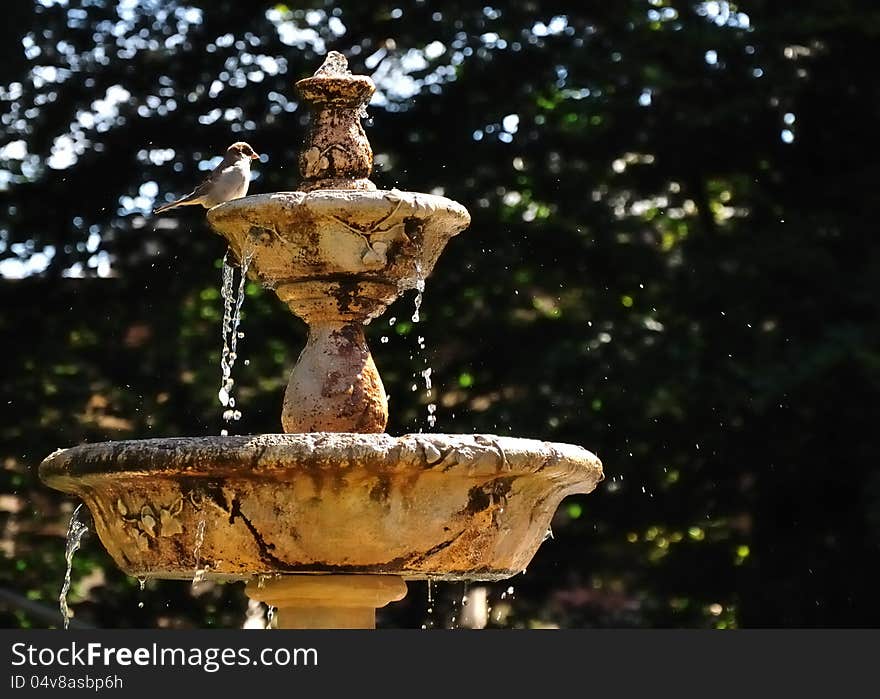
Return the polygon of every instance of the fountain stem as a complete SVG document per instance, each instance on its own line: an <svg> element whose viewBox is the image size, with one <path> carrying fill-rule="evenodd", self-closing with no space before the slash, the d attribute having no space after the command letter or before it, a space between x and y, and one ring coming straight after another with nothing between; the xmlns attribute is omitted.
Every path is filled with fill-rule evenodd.
<svg viewBox="0 0 880 699"><path fill-rule="evenodd" d="M387 399L383 385L365 338L363 324L357 321L319 320L311 323L307 342L290 376L282 411L282 425L286 433L339 432L379 433L384 431L388 417Z"/></svg>

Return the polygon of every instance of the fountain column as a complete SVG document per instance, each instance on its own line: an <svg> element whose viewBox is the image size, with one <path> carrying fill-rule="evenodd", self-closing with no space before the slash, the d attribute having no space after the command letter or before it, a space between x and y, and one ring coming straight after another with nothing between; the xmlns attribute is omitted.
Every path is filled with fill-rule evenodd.
<svg viewBox="0 0 880 699"><path fill-rule="evenodd" d="M276 607L278 618L277 628L288 629L375 629L377 609L404 598L408 588L401 577L390 575L303 575L281 577L262 582L249 582L245 591L249 597Z"/></svg>
<svg viewBox="0 0 880 699"><path fill-rule="evenodd" d="M290 376L282 410L282 425L286 433L329 432L382 433L388 420L387 396L364 335L363 325L368 313L352 305L352 298L362 295L357 285L346 284L332 278L321 278L316 287L312 279L278 288L278 295L310 325L307 344ZM301 178L298 191L330 190L339 191L375 191L376 187L369 179L373 163L372 149L361 123L366 104L376 89L370 77L352 75L343 56L331 51L324 63L313 76L297 82L297 90L312 110L312 120L298 161ZM360 232L356 220L347 224L355 235Z"/></svg>
<svg viewBox="0 0 880 699"><path fill-rule="evenodd" d="M282 411L282 425L286 433L337 432L383 433L387 420L387 399L382 382L366 341L362 322L328 321L310 323L308 340L290 376Z"/></svg>

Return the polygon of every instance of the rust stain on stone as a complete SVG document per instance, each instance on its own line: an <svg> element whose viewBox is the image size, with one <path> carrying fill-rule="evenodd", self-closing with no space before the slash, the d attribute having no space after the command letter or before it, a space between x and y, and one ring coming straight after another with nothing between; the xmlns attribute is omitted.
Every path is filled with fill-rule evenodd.
<svg viewBox="0 0 880 699"><path fill-rule="evenodd" d="M356 280L350 279L340 279L332 292L336 299L338 304L338 309L341 314L345 314L349 312L359 295L359 285Z"/></svg>
<svg viewBox="0 0 880 699"><path fill-rule="evenodd" d="M513 477L505 477L495 479L487 483L472 487L468 494L468 503L464 511L469 514L475 514L495 506L504 506L507 497L510 492L513 481Z"/></svg>
<svg viewBox="0 0 880 699"><path fill-rule="evenodd" d="M376 483L370 490L370 496L371 500L381 503L387 503L392 491L392 486L391 479L387 476L379 476Z"/></svg>

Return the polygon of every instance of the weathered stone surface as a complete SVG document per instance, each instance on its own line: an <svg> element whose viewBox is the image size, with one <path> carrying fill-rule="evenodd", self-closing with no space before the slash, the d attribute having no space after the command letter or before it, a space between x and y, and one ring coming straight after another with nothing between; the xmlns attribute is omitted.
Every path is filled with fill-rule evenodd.
<svg viewBox="0 0 880 699"><path fill-rule="evenodd" d="M366 192L323 190L311 192L284 192L250 196L224 203L208 211L207 218L212 228L226 239L238 259L251 256L250 275L278 295L303 320L364 320L378 315L401 291L415 287L418 281L428 276L449 240L470 225L470 217L465 207L444 197L396 190Z"/></svg>
<svg viewBox="0 0 880 699"><path fill-rule="evenodd" d="M207 577L236 578L287 573L367 573L419 578L487 580L506 578L522 570L538 549L560 500L571 493L590 493L602 477L601 463L592 453L573 445L482 435L414 435L402 436L319 433L303 434L163 439L85 445L53 453L41 464L40 475L47 484L85 499L94 518L99 537L118 565L130 575L169 578L192 578L197 568L207 569ZM203 541L199 542L200 521L205 523Z"/></svg>
<svg viewBox="0 0 880 699"><path fill-rule="evenodd" d="M373 152L360 120L366 115L365 106L376 89L370 77L350 74L345 56L332 50L323 64L312 77L297 81L296 87L304 101L309 104L313 114L306 140L299 157L300 172L303 178L298 188L304 191L316 189L341 189L370 190L376 187L369 180L373 163Z"/></svg>
<svg viewBox="0 0 880 699"><path fill-rule="evenodd" d="M384 431L388 417L387 399L382 382L366 342L362 324L316 322L311 325L307 343L291 373L283 404L281 422L286 433L339 432L379 433Z"/></svg>

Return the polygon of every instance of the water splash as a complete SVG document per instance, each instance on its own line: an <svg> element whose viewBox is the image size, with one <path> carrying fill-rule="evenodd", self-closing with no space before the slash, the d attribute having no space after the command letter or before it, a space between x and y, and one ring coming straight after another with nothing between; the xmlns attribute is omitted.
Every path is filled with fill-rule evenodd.
<svg viewBox="0 0 880 699"><path fill-rule="evenodd" d="M244 622L242 626L243 629L264 629L266 626L264 605L260 602L253 599L249 599Z"/></svg>
<svg viewBox="0 0 880 699"><path fill-rule="evenodd" d="M88 527L81 521L79 517L84 505L82 503L75 508L68 526L65 550L66 568L65 576L59 597L59 605L63 620L64 629L68 629L70 621L73 615L70 610L67 601L67 596L71 585L72 563L75 552L80 548L82 538L89 532Z"/></svg>
<svg viewBox="0 0 880 699"><path fill-rule="evenodd" d="M221 384L218 394L219 401L225 409L222 414L223 420L228 424L241 419L241 412L236 407L235 399L232 393L234 385L232 370L237 358L238 340L244 337L244 333L239 332L241 309L244 299L248 268L253 257L253 252L247 252L243 257L240 268L240 276L237 287L235 283L235 267L229 263L229 250L223 257L221 284L221 296L224 306L223 318L221 327L223 342L221 354ZM221 434L228 434L228 430L224 429Z"/></svg>
<svg viewBox="0 0 880 699"><path fill-rule="evenodd" d="M266 621L265 629L272 629L274 620L276 615L277 607L270 605L269 604L266 615L267 623Z"/></svg>
<svg viewBox="0 0 880 699"><path fill-rule="evenodd" d="M461 608L460 625L464 628L480 629L484 628L488 625L490 617L490 610L488 592L488 588L484 586L479 586L469 589L469 585L466 581L461 603Z"/></svg>
<svg viewBox="0 0 880 699"><path fill-rule="evenodd" d="M141 592L144 591L146 582L146 577L144 576L138 576L139 589Z"/></svg>

